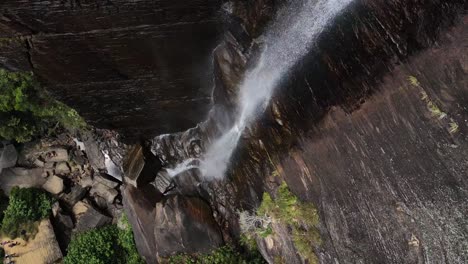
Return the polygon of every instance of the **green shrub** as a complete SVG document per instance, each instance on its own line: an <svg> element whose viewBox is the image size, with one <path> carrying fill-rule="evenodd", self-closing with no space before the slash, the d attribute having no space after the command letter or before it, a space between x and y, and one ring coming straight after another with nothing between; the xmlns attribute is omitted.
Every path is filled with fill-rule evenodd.
<svg viewBox="0 0 468 264"><path fill-rule="evenodd" d="M137 252L132 231L127 219L125 217L122 221L125 227L122 231L115 225L110 225L105 227L92 230L75 235L69 245L67 250L67 254L64 259L64 264L144 264L144 262Z"/></svg>
<svg viewBox="0 0 468 264"><path fill-rule="evenodd" d="M257 215L266 215L275 219L281 223L288 225L292 231L292 239L297 250L301 256L309 260L309 263L318 263L318 259L315 254L314 247L321 244L321 239L317 227L319 220L318 213L313 204L301 202L289 189L286 183L284 181L279 188L276 199L273 200L271 196L268 193L264 193L262 202L260 206L257 210Z"/></svg>
<svg viewBox="0 0 468 264"><path fill-rule="evenodd" d="M66 128L84 128L86 124L76 111L49 96L45 90L41 89L31 73L22 73L10 72L0 69L0 139L13 140L20 142L25 142L29 141L36 136L51 132L50 129L60 125Z"/></svg>
<svg viewBox="0 0 468 264"><path fill-rule="evenodd" d="M173 256L169 259L169 264L191 264L189 263L198 264L261 264L266 263L264 259L259 255L243 255L239 252L235 251L232 247L224 246L212 251L210 254L199 254L193 255L181 254Z"/></svg>
<svg viewBox="0 0 468 264"><path fill-rule="evenodd" d="M17 237L22 229L32 232L35 228L34 222L44 219L49 217L52 205L52 199L42 190L34 188L22 188L14 187L11 191L8 205L4 213L4 217L2 221L2 226L1 228L2 232L13 238Z"/></svg>
<svg viewBox="0 0 468 264"><path fill-rule="evenodd" d="M130 224L126 215L124 214L123 214L121 219L120 220L121 225L123 226L123 230L119 230L118 237L118 242L121 247L126 251L127 259L126 263L129 264L144 264L144 262L140 256L138 252L135 244L133 232Z"/></svg>

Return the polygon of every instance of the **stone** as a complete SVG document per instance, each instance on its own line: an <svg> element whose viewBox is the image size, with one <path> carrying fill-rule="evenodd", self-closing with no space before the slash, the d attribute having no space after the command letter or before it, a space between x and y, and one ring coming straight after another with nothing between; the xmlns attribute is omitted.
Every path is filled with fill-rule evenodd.
<svg viewBox="0 0 468 264"><path fill-rule="evenodd" d="M61 198L68 206L72 207L77 203L84 198L89 188L83 188L83 187L79 185L76 185L72 187L69 193L63 194Z"/></svg>
<svg viewBox="0 0 468 264"><path fill-rule="evenodd" d="M57 195L63 191L64 187L63 179L55 175L48 177L46 182L42 185L42 188L52 194Z"/></svg>
<svg viewBox="0 0 468 264"><path fill-rule="evenodd" d="M75 232L82 232L93 229L103 226L112 222L112 218L109 217L101 213L92 206L89 205L86 211L82 213L81 213L77 219L76 228L75 227Z"/></svg>
<svg viewBox="0 0 468 264"><path fill-rule="evenodd" d="M45 165L45 163L39 159L37 159L32 163L37 167L44 167Z"/></svg>
<svg viewBox="0 0 468 264"><path fill-rule="evenodd" d="M73 206L72 211L76 219L80 218L81 216L82 215L87 212L87 211L90 207L90 205L82 201L79 201Z"/></svg>
<svg viewBox="0 0 468 264"><path fill-rule="evenodd" d="M71 172L70 167L68 163L63 161L64 162L60 162L55 165L55 170L54 170L56 174L63 175Z"/></svg>
<svg viewBox="0 0 468 264"><path fill-rule="evenodd" d="M219 229L213 217L209 205L199 198L178 196L148 198L158 192L154 189L148 190L137 189L128 184L123 191L124 203L124 208L126 213L133 228L136 243L142 255L145 259L147 263L158 263L157 257L166 257L177 253L184 252L189 254L194 253L207 253L223 244L223 240ZM158 256L153 253L158 251Z"/></svg>
<svg viewBox="0 0 468 264"><path fill-rule="evenodd" d="M15 166L18 158L18 154L14 145L0 142L0 170L2 169L9 168Z"/></svg>
<svg viewBox="0 0 468 264"><path fill-rule="evenodd" d="M44 171L42 168L27 169L25 168L16 167L12 168L3 169L0 175L0 188L7 194L9 194L12 188L16 186L23 188L27 188L32 187L41 188L43 184L48 180L43 177Z"/></svg>
<svg viewBox="0 0 468 264"><path fill-rule="evenodd" d="M116 182L111 180L107 179L104 177L100 175L96 175L94 178L94 182L97 183L99 183L109 188L115 188L120 184Z"/></svg>
<svg viewBox="0 0 468 264"><path fill-rule="evenodd" d="M81 178L79 182L79 186L80 185L85 188L86 187L91 187L93 184L93 180L90 176L86 175L86 177Z"/></svg>
<svg viewBox="0 0 468 264"><path fill-rule="evenodd" d="M41 156L44 160L46 162L65 162L69 160L68 150L61 148L51 148L41 154Z"/></svg>
<svg viewBox="0 0 468 264"><path fill-rule="evenodd" d="M94 182L90 192L91 195L97 195L103 198L109 203L113 203L113 202L118 194L118 191L115 189L110 188L107 186L99 182Z"/></svg>

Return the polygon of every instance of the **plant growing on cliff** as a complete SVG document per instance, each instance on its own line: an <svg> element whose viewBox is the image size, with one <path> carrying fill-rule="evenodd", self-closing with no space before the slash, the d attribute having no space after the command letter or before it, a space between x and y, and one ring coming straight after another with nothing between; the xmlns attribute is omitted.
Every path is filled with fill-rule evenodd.
<svg viewBox="0 0 468 264"><path fill-rule="evenodd" d="M275 221L289 226L291 230L292 240L299 254L311 263L318 263L318 259L314 252L314 248L322 243L317 227L319 220L318 214L313 204L301 202L289 189L286 183L284 181L278 189L276 198L273 200L269 193L264 192L262 202L260 206L257 210L257 215L266 215L270 217Z"/></svg>
<svg viewBox="0 0 468 264"><path fill-rule="evenodd" d="M35 81L34 77L31 73L19 72L9 72L0 68L0 139L13 140L20 142L25 142L29 141L34 137L50 132L50 128L56 127L59 125L66 128L84 128L86 124L76 111L49 96L45 90L40 88L39 84Z"/></svg>
<svg viewBox="0 0 468 264"><path fill-rule="evenodd" d="M49 217L52 205L52 199L42 190L34 188L24 188L14 187L11 191L8 205L4 213L1 230L5 234L12 238L18 237L23 229L34 233L34 222L44 219Z"/></svg>
<svg viewBox="0 0 468 264"><path fill-rule="evenodd" d="M115 225L110 225L105 227L92 230L78 234L73 237L67 250L67 254L64 260L64 264L144 264L143 260L139 255L137 251L132 230L127 218L124 214L119 221L119 228Z"/></svg>
<svg viewBox="0 0 468 264"><path fill-rule="evenodd" d="M235 251L232 247L228 246L224 246L212 251L210 254L198 254L192 255L184 254L180 254L170 257L168 261L169 264L187 264L191 263L196 264L264 264L265 262L263 258L259 254L255 255L244 255L239 252Z"/></svg>

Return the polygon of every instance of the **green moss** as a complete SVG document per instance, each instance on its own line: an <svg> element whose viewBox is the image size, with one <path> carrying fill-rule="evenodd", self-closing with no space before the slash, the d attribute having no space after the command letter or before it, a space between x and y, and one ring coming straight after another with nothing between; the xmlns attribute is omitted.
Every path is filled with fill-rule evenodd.
<svg viewBox="0 0 468 264"><path fill-rule="evenodd" d="M13 140L20 142L26 142L32 140L34 137L53 132L53 128L60 126L66 128L84 128L86 124L76 111L52 98L45 90L40 88L40 86L31 73L23 72L10 72L0 69L0 139Z"/></svg>
<svg viewBox="0 0 468 264"><path fill-rule="evenodd" d="M288 225L292 230L292 237L295 246L301 256L309 260L309 263L318 263L318 259L314 252L314 248L322 243L317 227L319 221L319 217L316 209L313 204L301 202L289 189L286 183L284 181L278 189L277 196L273 201L272 197L267 193L264 193L262 203L257 211L257 215L267 215L281 223Z"/></svg>

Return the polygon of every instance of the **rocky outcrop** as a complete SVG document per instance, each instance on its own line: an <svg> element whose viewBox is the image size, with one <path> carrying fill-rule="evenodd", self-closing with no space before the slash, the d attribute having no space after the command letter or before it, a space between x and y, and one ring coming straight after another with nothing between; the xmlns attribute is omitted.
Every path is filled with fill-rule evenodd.
<svg viewBox="0 0 468 264"><path fill-rule="evenodd" d="M222 24L219 15L221 1L216 0L202 1L154 1L150 0L132 1L123 0L102 2L84 1L61 1L53 2L41 1L31 4L14 0L7 0L0 3L0 63L2 67L14 70L32 70L52 93L75 109L91 123L101 127L113 128L125 131L127 136L136 138L140 135L179 131L193 126L204 118L210 108L211 82L211 67L208 58L219 36L217 28Z"/></svg>

